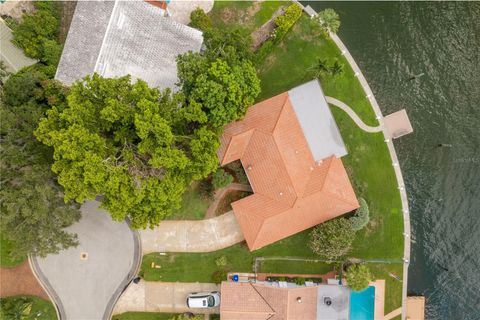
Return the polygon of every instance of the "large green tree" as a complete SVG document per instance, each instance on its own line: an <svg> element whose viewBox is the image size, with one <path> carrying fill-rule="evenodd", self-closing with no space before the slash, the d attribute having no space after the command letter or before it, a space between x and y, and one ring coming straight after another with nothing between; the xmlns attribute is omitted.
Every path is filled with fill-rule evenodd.
<svg viewBox="0 0 480 320"><path fill-rule="evenodd" d="M346 255L350 249L355 236L355 232L352 227L351 223L346 218L335 218L337 219L330 220L315 227L310 234L310 247L314 253L318 254L321 257L329 261L333 261Z"/></svg>
<svg viewBox="0 0 480 320"><path fill-rule="evenodd" d="M40 123L36 135L40 141L54 148L54 162L52 169L58 176L58 181L65 189L65 200L74 199L79 203L103 194L103 207L107 209L116 221L130 217L133 227L154 226L180 206L181 197L186 188L192 181L206 177L218 167L216 152L219 145L218 133L203 125L206 121L198 105L194 103L182 108L185 99L181 93L173 94L168 90L163 92L149 88L145 82L140 80L132 84L128 76L115 79L105 79L96 74L72 85L66 106L54 106Z"/></svg>
<svg viewBox="0 0 480 320"><path fill-rule="evenodd" d="M54 174L49 170L52 162L52 150L35 139L33 132L37 126L38 121L49 107L49 102L55 102L60 106L64 100L64 94L63 89L49 79L35 67L30 67L12 76L6 81L2 90L2 100L0 106L1 125L0 130L0 170L1 174L0 201L0 209L1 213L0 228L3 237L14 245L14 250L10 251L14 257L22 257L28 254L34 254L42 256L53 253L76 244L76 236L63 229L79 219L80 215L77 206L70 202L64 202L61 187L56 183Z"/></svg>
<svg viewBox="0 0 480 320"><path fill-rule="evenodd" d="M225 125L244 116L248 107L253 104L260 91L260 82L256 74L256 70L251 61L237 54L237 49L232 46L227 45L223 47L217 44L218 40L212 40L212 49L205 55L190 52L179 56L177 60L179 83L187 98L186 104L198 106L198 111L214 128L221 128Z"/></svg>
<svg viewBox="0 0 480 320"><path fill-rule="evenodd" d="M348 267L347 272L345 276L347 284L352 290L357 291L361 291L367 288L369 284L373 279L373 277L369 269L366 265L362 264L355 264Z"/></svg>

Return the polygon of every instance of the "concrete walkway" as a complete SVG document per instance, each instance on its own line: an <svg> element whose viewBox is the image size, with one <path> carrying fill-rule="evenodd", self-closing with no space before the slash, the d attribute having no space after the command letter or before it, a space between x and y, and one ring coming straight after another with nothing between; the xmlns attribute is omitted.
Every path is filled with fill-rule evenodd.
<svg viewBox="0 0 480 320"><path fill-rule="evenodd" d="M382 127L380 126L374 127L366 125L358 116L352 108L351 108L343 102L339 100L332 97L326 96L326 101L330 104L335 106L341 109L349 115L351 119L355 122L358 127L367 132L372 133L380 132L382 131Z"/></svg>
<svg viewBox="0 0 480 320"><path fill-rule="evenodd" d="M108 213L98 208L99 202L91 201L83 204L81 208L82 216L81 221L66 229L77 234L80 243L78 247L65 250L56 255L50 255L45 258L32 258L32 266L37 276L42 282L57 306L61 320L92 320L109 319L114 305L120 294L136 273L141 258L136 234L131 231L126 222L114 222Z"/></svg>
<svg viewBox="0 0 480 320"><path fill-rule="evenodd" d="M244 238L233 212L233 210L220 216L211 219L191 221L162 221L160 225L153 229L139 231L142 245L142 254L146 254L154 252L209 252L216 251L231 246L244 240Z"/></svg>
<svg viewBox="0 0 480 320"><path fill-rule="evenodd" d="M186 299L188 294L194 292L203 292L220 291L220 286L210 283L195 283L161 282L147 282L142 280L138 284L132 283L124 292L114 308L113 314L120 314L126 312L179 312L209 313L219 313L219 308L207 309L191 309L186 306Z"/></svg>
<svg viewBox="0 0 480 320"><path fill-rule="evenodd" d="M401 307L391 312L383 317L383 320L389 320L394 318L402 314L402 309Z"/></svg>

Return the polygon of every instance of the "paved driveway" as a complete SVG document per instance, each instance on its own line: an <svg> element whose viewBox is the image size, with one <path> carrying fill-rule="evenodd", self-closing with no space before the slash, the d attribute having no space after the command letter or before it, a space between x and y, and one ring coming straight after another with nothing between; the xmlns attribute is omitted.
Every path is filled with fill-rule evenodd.
<svg viewBox="0 0 480 320"><path fill-rule="evenodd" d="M168 282L147 282L142 280L137 284L131 283L119 299L114 310L113 314L120 314L128 311L149 312L186 312L188 311L196 313L219 313L219 308L205 309L189 309L186 304L186 299L188 294L194 292L201 292L220 291L220 286L209 283L190 283Z"/></svg>
<svg viewBox="0 0 480 320"><path fill-rule="evenodd" d="M204 220L188 221L162 221L158 227L139 231L142 243L142 253L147 254L153 252L210 252L219 250L233 245L244 240L244 237L238 224L233 211L229 212L214 218Z"/></svg>
<svg viewBox="0 0 480 320"><path fill-rule="evenodd" d="M77 233L80 243L78 247L65 250L56 255L50 255L45 258L36 258L36 266L43 281L47 279L47 286L54 291L53 295L58 305L63 318L70 320L95 320L106 319L109 315L115 301L122 289L126 286L136 270L139 257L139 249L135 241L134 235L126 223L113 222L108 214L98 208L99 202L91 201L81 205L82 217L80 221L69 228L69 231Z"/></svg>

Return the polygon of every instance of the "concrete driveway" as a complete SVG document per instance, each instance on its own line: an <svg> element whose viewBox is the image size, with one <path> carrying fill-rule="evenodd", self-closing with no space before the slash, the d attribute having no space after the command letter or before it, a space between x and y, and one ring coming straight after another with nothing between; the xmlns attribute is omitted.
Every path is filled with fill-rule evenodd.
<svg viewBox="0 0 480 320"><path fill-rule="evenodd" d="M233 212L231 211L217 217L205 220L187 221L162 221L158 227L139 231L142 243L142 253L147 254L153 252L209 252L216 251L231 246L244 240L243 234Z"/></svg>
<svg viewBox="0 0 480 320"><path fill-rule="evenodd" d="M62 319L75 320L99 320L108 318L116 300L135 273L139 262L140 256L138 241L126 222L114 222L108 213L98 208L99 202L91 201L81 205L82 218L79 222L68 228L68 230L77 234L80 242L78 247L62 251L56 255L50 255L45 258L35 258L35 268L40 278L50 292L59 308Z"/></svg>
<svg viewBox="0 0 480 320"><path fill-rule="evenodd" d="M190 283L168 282L147 282L142 280L137 284L131 283L119 299L115 307L113 314L120 314L128 311L149 312L168 312L179 313L183 312L204 313L219 313L219 308L203 309L189 309L186 304L186 299L189 293L196 292L203 292L220 291L220 286L210 283Z"/></svg>

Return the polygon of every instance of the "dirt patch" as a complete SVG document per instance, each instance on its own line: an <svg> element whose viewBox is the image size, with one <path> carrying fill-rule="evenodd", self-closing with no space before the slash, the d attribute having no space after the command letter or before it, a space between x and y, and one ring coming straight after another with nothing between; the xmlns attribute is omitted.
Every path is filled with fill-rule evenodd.
<svg viewBox="0 0 480 320"><path fill-rule="evenodd" d="M0 4L0 15L3 16L9 16L17 20L20 20L23 14L33 12L35 9L32 1L9 1L4 3Z"/></svg>
<svg viewBox="0 0 480 320"><path fill-rule="evenodd" d="M231 190L224 194L220 201L219 202L217 207L215 211L216 216L223 214L232 210L231 203L239 200L251 194L248 192L235 190Z"/></svg>
<svg viewBox="0 0 480 320"><path fill-rule="evenodd" d="M237 12L236 10L229 8L225 8L221 11L220 16L220 17L223 23L227 24L231 24L232 23L236 20Z"/></svg>
<svg viewBox="0 0 480 320"><path fill-rule="evenodd" d="M62 1L60 4L60 23L59 42L64 45L70 26L75 10L77 2L78 1Z"/></svg>
<svg viewBox="0 0 480 320"><path fill-rule="evenodd" d="M275 22L275 18L284 13L285 9L282 5L280 8L275 11L270 19L270 20L263 24L260 28L256 30L251 34L252 40L252 49L255 51L267 40L269 39L276 26Z"/></svg>
<svg viewBox="0 0 480 320"><path fill-rule="evenodd" d="M49 301L49 297L38 282L33 273L27 260L19 266L11 268L0 268L0 297L6 297L20 295L33 295Z"/></svg>

